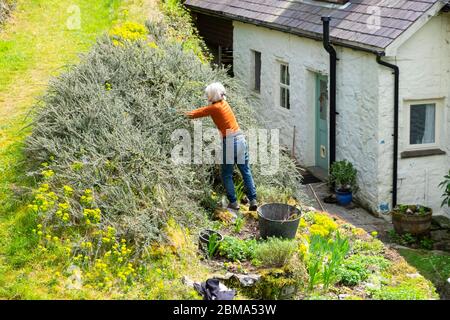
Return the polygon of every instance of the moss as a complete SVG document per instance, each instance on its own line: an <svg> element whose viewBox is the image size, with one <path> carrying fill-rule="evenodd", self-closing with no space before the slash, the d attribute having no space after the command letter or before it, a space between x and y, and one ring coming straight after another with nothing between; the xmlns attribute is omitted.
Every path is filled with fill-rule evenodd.
<svg viewBox="0 0 450 320"><path fill-rule="evenodd" d="M269 300L292 299L297 292L304 284L304 277L305 273L299 272L299 269L288 266L281 269L276 268L260 270L259 273L261 277L256 284L250 287L243 287L238 280L233 278L226 281L226 285L237 289L239 294L248 298L257 299Z"/></svg>
<svg viewBox="0 0 450 320"><path fill-rule="evenodd" d="M380 240L376 239L364 240L358 239L353 242L352 247L353 252L366 255L379 255L383 253L384 253L385 249L384 245Z"/></svg>
<svg viewBox="0 0 450 320"><path fill-rule="evenodd" d="M382 285L380 289L371 290L372 298L378 300L426 300L437 299L439 298L434 287L431 282L418 274L416 269L409 265L404 260L400 260L392 265L390 268L383 272L383 276L387 279L387 285Z"/></svg>

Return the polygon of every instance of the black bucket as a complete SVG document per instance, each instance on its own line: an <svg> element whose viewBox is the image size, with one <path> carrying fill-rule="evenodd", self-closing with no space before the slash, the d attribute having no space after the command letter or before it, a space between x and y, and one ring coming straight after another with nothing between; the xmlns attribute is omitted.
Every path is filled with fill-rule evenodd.
<svg viewBox="0 0 450 320"><path fill-rule="evenodd" d="M295 238L301 216L301 210L293 206L279 203L273 203L269 204L265 204L258 208L260 236L264 239L268 237L276 237L288 239L293 239ZM291 219L292 215L295 218Z"/></svg>
<svg viewBox="0 0 450 320"><path fill-rule="evenodd" d="M208 249L209 240L212 234L217 234L217 242L221 242L223 240L223 236L218 232L213 230L206 229L208 230L202 230L199 235L199 249L206 253L207 253Z"/></svg>

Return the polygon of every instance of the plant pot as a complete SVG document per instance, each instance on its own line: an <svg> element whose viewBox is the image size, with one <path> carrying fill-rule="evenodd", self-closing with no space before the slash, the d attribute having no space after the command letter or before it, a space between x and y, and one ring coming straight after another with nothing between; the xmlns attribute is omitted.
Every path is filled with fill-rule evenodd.
<svg viewBox="0 0 450 320"><path fill-rule="evenodd" d="M218 238L217 237L217 242L221 242L223 240L223 236L218 232L213 230L205 229L207 230L202 230L199 234L199 249L206 253L208 252L209 239L213 234L217 234Z"/></svg>
<svg viewBox="0 0 450 320"><path fill-rule="evenodd" d="M409 234L417 236L429 234L431 228L432 216L432 212L430 208L430 212L426 213L422 215L411 215L396 211L392 211L392 220L396 233L400 234L404 234L409 233Z"/></svg>
<svg viewBox="0 0 450 320"><path fill-rule="evenodd" d="M336 190L336 199L338 204L342 206L346 206L350 204L351 203L353 199L353 195L351 191L342 191Z"/></svg>
<svg viewBox="0 0 450 320"><path fill-rule="evenodd" d="M268 237L276 237L288 239L295 239L296 234L301 216L301 210L293 206L279 203L272 203L263 205L257 209L259 220L260 237L264 239ZM295 218L291 219L292 215Z"/></svg>

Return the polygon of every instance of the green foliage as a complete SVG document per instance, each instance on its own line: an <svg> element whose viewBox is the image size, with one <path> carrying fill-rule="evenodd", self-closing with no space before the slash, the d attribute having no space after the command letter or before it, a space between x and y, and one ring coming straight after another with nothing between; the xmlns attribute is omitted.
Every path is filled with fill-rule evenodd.
<svg viewBox="0 0 450 320"><path fill-rule="evenodd" d="M216 193L209 190L205 190L202 197L201 196L199 204L202 207L210 213L213 213L219 206L219 198Z"/></svg>
<svg viewBox="0 0 450 320"><path fill-rule="evenodd" d="M239 203L241 202L245 195L244 189L244 185L243 180L240 180L239 183L236 184L235 191L238 204Z"/></svg>
<svg viewBox="0 0 450 320"><path fill-rule="evenodd" d="M233 231L236 233L240 233L242 229L245 225L246 221L244 217L238 217L234 223L234 226Z"/></svg>
<svg viewBox="0 0 450 320"><path fill-rule="evenodd" d="M383 253L385 249L384 245L380 240L376 239L366 240L356 239L352 244L352 252L367 255L379 255Z"/></svg>
<svg viewBox="0 0 450 320"><path fill-rule="evenodd" d="M339 231L335 234L335 239L331 239L325 238L319 235L312 235L308 252L304 258L305 258L309 276L309 288L311 291L318 282L323 282L325 290L339 279L339 268L345 257L348 253L350 249L348 239L341 237Z"/></svg>
<svg viewBox="0 0 450 320"><path fill-rule="evenodd" d="M219 255L223 256L232 261L248 261L253 259L255 255L255 250L258 245L257 241L253 239L247 240L242 240L235 237L225 236L223 240L220 244L218 249Z"/></svg>
<svg viewBox="0 0 450 320"><path fill-rule="evenodd" d="M449 207L450 207L450 169L449 172L445 177L444 175L444 180L438 186L444 189L444 193L442 194L443 200L441 205L442 207L446 205Z"/></svg>
<svg viewBox="0 0 450 320"><path fill-rule="evenodd" d="M393 212L396 214L401 213L399 214L412 215L416 215L421 216L419 215L424 215L432 211L432 209L421 205L409 205L399 204L394 208Z"/></svg>
<svg viewBox="0 0 450 320"><path fill-rule="evenodd" d="M375 272L379 272L383 271L390 266L390 262L381 256L355 254L357 255L352 255L346 259L342 265L340 272L340 282L345 285L352 286L356 285L362 281L366 280L371 273Z"/></svg>
<svg viewBox="0 0 450 320"><path fill-rule="evenodd" d="M220 244L219 240L218 242L219 237L218 234L215 233L211 235L208 240L207 253L209 259L212 259L214 255L215 255Z"/></svg>
<svg viewBox="0 0 450 320"><path fill-rule="evenodd" d="M357 190L357 179L356 181L357 174L357 170L352 166L354 165L346 160L342 161L338 161L334 163L331 167L329 181L330 184L335 186L338 190L346 190L356 192Z"/></svg>
<svg viewBox="0 0 450 320"><path fill-rule="evenodd" d="M274 237L268 239L260 244L256 247L255 256L256 259L261 262L262 265L266 267L276 267L280 268L287 264L292 257L297 248L297 242L292 240L284 240Z"/></svg>
<svg viewBox="0 0 450 320"><path fill-rule="evenodd" d="M419 244L420 248L427 250L433 250L434 240L430 238L422 238L424 239L420 239Z"/></svg>
<svg viewBox="0 0 450 320"><path fill-rule="evenodd" d="M412 278L401 282L398 284L383 286L380 289L372 290L372 298L376 300L427 300L431 299L436 298L435 296L430 294L430 290L428 286L424 286L423 280L419 278Z"/></svg>
<svg viewBox="0 0 450 320"><path fill-rule="evenodd" d="M258 198L259 198L261 202L268 203L288 203L288 202L291 197L293 193L292 190L287 189L285 188L277 187L259 186L258 184L257 189Z"/></svg>

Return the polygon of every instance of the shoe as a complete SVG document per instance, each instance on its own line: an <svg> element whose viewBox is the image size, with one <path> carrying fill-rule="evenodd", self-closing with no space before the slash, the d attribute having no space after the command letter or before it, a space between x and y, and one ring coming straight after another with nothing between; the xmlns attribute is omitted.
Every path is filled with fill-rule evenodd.
<svg viewBox="0 0 450 320"><path fill-rule="evenodd" d="M245 196L241 199L240 203L241 201L241 204L246 205L250 202L249 201L247 196Z"/></svg>
<svg viewBox="0 0 450 320"><path fill-rule="evenodd" d="M257 201L255 200L251 200L250 203L249 207L249 211L256 211L258 207Z"/></svg>
<svg viewBox="0 0 450 320"><path fill-rule="evenodd" d="M237 201L236 201L232 203L229 203L228 208L235 210L239 210L240 208L240 207Z"/></svg>

